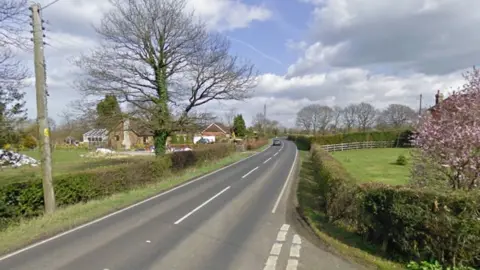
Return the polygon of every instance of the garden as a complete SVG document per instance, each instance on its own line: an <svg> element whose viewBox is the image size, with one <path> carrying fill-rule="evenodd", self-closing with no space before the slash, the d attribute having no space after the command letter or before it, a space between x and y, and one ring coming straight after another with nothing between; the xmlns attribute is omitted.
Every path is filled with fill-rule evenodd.
<svg viewBox="0 0 480 270"><path fill-rule="evenodd" d="M301 167L297 195L299 203L298 209L320 238L348 257L380 269L444 269L457 270L480 269L480 173L480 158L478 151L480 144L480 124L477 120L480 116L480 73L476 69L466 75L468 82L461 90L452 94L428 113L424 114L413 130L376 131L313 137L289 136L289 140L295 141L301 153ZM392 148L347 150L340 152L328 152L326 145L365 142L380 142L391 141Z"/></svg>

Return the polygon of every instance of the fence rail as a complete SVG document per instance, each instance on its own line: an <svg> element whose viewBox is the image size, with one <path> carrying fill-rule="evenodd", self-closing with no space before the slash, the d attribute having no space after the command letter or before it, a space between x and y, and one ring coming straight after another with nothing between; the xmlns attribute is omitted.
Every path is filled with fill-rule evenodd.
<svg viewBox="0 0 480 270"><path fill-rule="evenodd" d="M384 148L393 147L395 143L395 141L369 141L365 142L360 142L344 143L340 144L322 145L321 147L325 150L329 152L343 151L350 150L362 149L377 148Z"/></svg>

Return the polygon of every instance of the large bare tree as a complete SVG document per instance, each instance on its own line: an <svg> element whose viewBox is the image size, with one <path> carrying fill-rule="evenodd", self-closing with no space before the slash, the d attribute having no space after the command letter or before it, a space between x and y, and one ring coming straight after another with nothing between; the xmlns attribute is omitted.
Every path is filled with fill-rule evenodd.
<svg viewBox="0 0 480 270"><path fill-rule="evenodd" d="M255 75L251 64L242 62L229 54L230 43L224 36L206 31L207 27L192 14L187 12L185 0L110 0L113 8L103 16L100 26L94 28L102 40L101 45L88 55L83 55L75 62L86 74L76 85L84 94L100 96L107 94L115 94L119 101L133 104L137 111L143 111L143 115L148 115L148 125L154 131L156 154L163 154L167 137L172 131L184 129L185 125L193 124L187 114L193 109L213 100L241 100L247 98L255 84ZM172 107L181 112L179 117L172 117Z"/></svg>
<svg viewBox="0 0 480 270"><path fill-rule="evenodd" d="M342 108L339 106L335 106L333 107L332 116L332 129L335 131L337 131L340 126L342 120L343 108Z"/></svg>
<svg viewBox="0 0 480 270"><path fill-rule="evenodd" d="M304 128L308 131L312 130L315 135L318 130L325 131L328 125L331 121L333 116L333 111L330 107L316 104L312 104L304 107L297 114L297 125Z"/></svg>
<svg viewBox="0 0 480 270"><path fill-rule="evenodd" d="M367 128L371 127L371 125L375 122L377 114L377 111L374 106L368 103L363 102L355 105L357 109L356 110L356 120L360 129L365 132Z"/></svg>
<svg viewBox="0 0 480 270"><path fill-rule="evenodd" d="M381 112L381 117L382 121L388 125L396 128L412 124L418 114L412 109L408 106L400 104L390 104L386 109Z"/></svg>
<svg viewBox="0 0 480 270"><path fill-rule="evenodd" d="M342 114L342 118L344 122L345 126L345 128L349 131L356 126L357 121L357 117L358 107L356 104L349 104L343 109Z"/></svg>

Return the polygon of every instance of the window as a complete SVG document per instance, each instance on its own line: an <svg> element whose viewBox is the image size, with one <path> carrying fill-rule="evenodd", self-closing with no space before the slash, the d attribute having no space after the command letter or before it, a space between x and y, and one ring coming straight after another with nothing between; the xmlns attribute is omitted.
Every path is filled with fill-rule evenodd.
<svg viewBox="0 0 480 270"><path fill-rule="evenodd" d="M148 138L149 137L145 136L143 138L143 142L145 145L148 141Z"/></svg>
<svg viewBox="0 0 480 270"><path fill-rule="evenodd" d="M115 135L115 140L118 141L120 140L120 136L119 135Z"/></svg>

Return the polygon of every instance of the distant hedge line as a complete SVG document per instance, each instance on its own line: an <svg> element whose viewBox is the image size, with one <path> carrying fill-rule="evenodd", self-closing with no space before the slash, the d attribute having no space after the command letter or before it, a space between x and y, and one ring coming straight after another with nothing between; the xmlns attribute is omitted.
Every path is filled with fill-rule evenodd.
<svg viewBox="0 0 480 270"><path fill-rule="evenodd" d="M413 133L411 130L391 130L389 131L382 131L360 132L328 135L312 136L292 135L288 135L287 139L296 142L302 149L309 150L312 144L326 145L356 142L377 141L395 141L395 147L410 147L410 140Z"/></svg>
<svg viewBox="0 0 480 270"><path fill-rule="evenodd" d="M149 159L141 158L136 159L132 158L126 159L119 165L88 170L76 173L59 175L54 177L54 183L57 206L71 205L107 196L160 180L171 174L202 163L217 160L226 157L236 150L232 144L214 144L195 151L176 152L162 157ZM43 211L43 194L41 178L33 178L20 182L13 181L9 184L0 186L0 230L12 223L24 218L29 218L41 215Z"/></svg>
<svg viewBox="0 0 480 270"><path fill-rule="evenodd" d="M310 152L314 183L314 199L308 201L303 198L299 197L301 207L324 213L329 222L342 224L360 235L367 241L376 245L388 256L403 261L426 261L437 260L444 265L462 265L474 267L480 270L480 192L466 193L462 192L442 193L426 189L413 189L399 186L395 187L376 183L357 185L354 180L345 170L340 163L319 146L313 145Z"/></svg>

